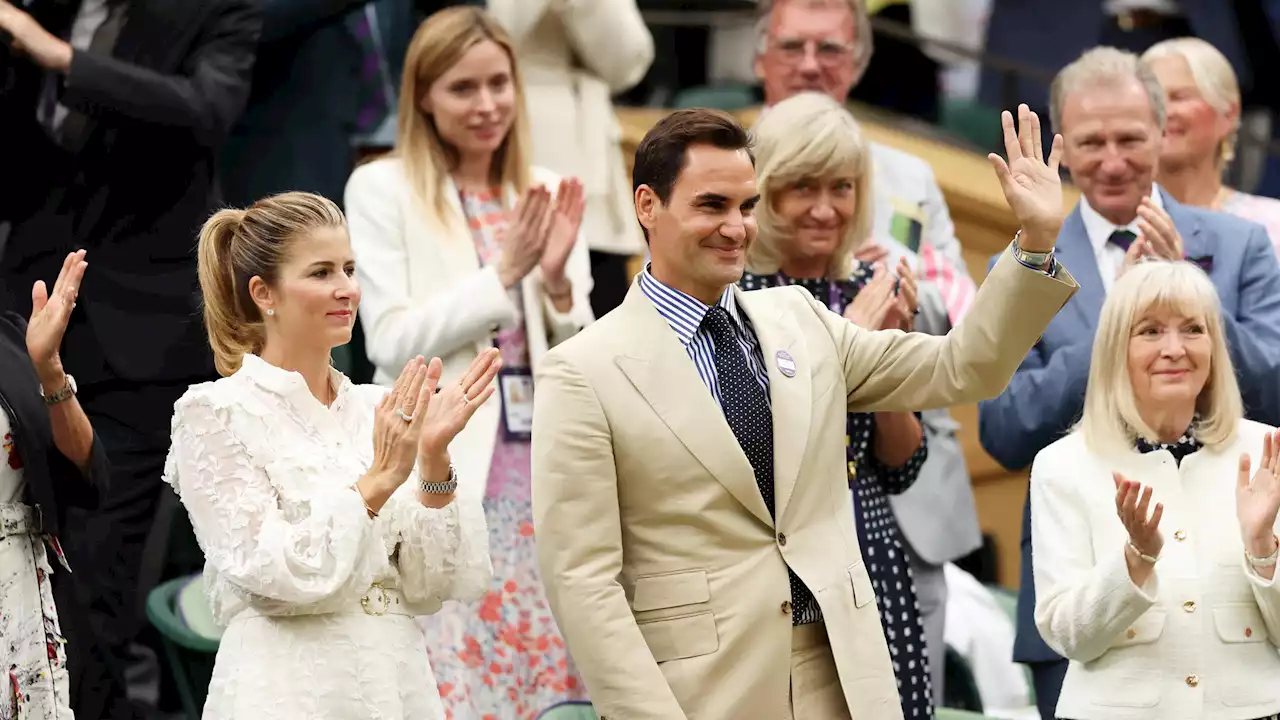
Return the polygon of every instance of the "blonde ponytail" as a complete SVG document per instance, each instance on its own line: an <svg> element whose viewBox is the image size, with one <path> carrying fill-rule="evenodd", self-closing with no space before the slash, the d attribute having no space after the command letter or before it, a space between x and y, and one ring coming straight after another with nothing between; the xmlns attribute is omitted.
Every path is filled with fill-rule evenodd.
<svg viewBox="0 0 1280 720"><path fill-rule="evenodd" d="M276 281L290 242L322 227L345 227L345 217L331 200L309 193L293 192L272 196L259 201L246 210L224 209L213 214L201 229L198 242L198 276L203 298L203 316L217 371L224 376L232 375L241 367L245 353L261 354L265 342L265 330L262 313L249 294L249 282L255 275L270 285Z"/></svg>

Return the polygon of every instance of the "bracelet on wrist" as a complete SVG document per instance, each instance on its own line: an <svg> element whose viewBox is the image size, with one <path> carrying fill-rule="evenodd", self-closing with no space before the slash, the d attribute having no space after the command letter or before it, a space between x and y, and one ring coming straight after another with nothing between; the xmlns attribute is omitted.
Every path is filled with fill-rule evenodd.
<svg viewBox="0 0 1280 720"><path fill-rule="evenodd" d="M1273 542L1274 548L1270 554L1264 557L1257 557L1251 554L1247 548L1245 550L1245 556L1249 563L1255 567L1262 567L1262 568L1275 566L1280 558L1280 539L1273 535Z"/></svg>
<svg viewBox="0 0 1280 720"><path fill-rule="evenodd" d="M374 511L358 486L358 484L354 484L350 487L359 496L370 519L374 519L378 517L378 512Z"/></svg>
<svg viewBox="0 0 1280 720"><path fill-rule="evenodd" d="M450 463L448 479L444 482L428 482L424 479L420 477L419 487L420 491L426 494L435 495L449 495L455 493L458 487L456 468Z"/></svg>
<svg viewBox="0 0 1280 720"><path fill-rule="evenodd" d="M1130 539L1127 544L1130 549L1141 559L1146 562L1153 565L1159 561L1161 555L1151 556L1146 554L1140 550Z"/></svg>

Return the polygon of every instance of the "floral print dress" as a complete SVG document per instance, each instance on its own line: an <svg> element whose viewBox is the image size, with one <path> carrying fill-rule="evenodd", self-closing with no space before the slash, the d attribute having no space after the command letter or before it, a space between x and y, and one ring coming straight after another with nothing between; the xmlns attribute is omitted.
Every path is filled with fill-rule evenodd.
<svg viewBox="0 0 1280 720"><path fill-rule="evenodd" d="M916 480L927 457L927 447L924 441L901 468L889 468L880 463L873 452L876 425L873 413L850 413L847 417L846 453L858 539L874 590L892 661L905 720L933 718L932 691L922 618L905 548L889 497L906 491ZM739 284L743 290L752 290L782 285L801 285L833 312L842 313L859 291L871 280L871 267L856 261L850 278L842 281L792 278L780 274L765 276L746 272Z"/></svg>
<svg viewBox="0 0 1280 720"><path fill-rule="evenodd" d="M486 487L484 507L488 525L494 578L491 588L480 602L472 604L448 603L439 613L422 619L431 661L447 716L453 720L533 720L545 709L568 700L585 699L585 686L572 663L565 642L550 611L540 577L535 552L531 499L531 454L529 441L506 441L500 422ZM482 265L497 262L506 225L506 215L498 192L463 192L460 197ZM522 319L498 332L496 341L505 368L531 366L523 319L525 310L518 285L509 291Z"/></svg>
<svg viewBox="0 0 1280 720"><path fill-rule="evenodd" d="M27 523L34 513L22 501L25 487L22 462L7 412L0 411L0 600L0 720L74 720L69 704L69 685L64 644L54 603L50 581L52 570L45 549L46 537L29 532Z"/></svg>

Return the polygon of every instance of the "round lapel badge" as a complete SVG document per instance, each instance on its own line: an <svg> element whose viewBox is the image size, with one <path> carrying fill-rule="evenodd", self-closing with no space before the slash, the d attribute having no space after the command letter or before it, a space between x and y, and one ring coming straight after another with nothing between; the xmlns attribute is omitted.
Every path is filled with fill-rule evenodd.
<svg viewBox="0 0 1280 720"><path fill-rule="evenodd" d="M793 358L786 351L780 350L775 354L775 359L778 370L785 376L789 378L796 374L796 364Z"/></svg>

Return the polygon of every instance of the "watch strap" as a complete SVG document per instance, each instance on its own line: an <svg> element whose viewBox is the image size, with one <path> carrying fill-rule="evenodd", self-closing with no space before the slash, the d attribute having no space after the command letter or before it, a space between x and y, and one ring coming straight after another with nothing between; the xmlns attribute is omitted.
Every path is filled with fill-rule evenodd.
<svg viewBox="0 0 1280 720"><path fill-rule="evenodd" d="M47 406L53 406L63 402L76 394L73 378L68 374L65 378L63 386L57 390L51 393L43 393L42 387L42 396Z"/></svg>
<svg viewBox="0 0 1280 720"><path fill-rule="evenodd" d="M455 493L458 487L456 468L450 464L449 473L449 479L445 482L427 482L421 479L419 487L421 491L428 494L435 494L446 495Z"/></svg>

